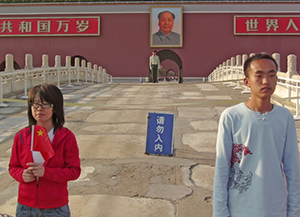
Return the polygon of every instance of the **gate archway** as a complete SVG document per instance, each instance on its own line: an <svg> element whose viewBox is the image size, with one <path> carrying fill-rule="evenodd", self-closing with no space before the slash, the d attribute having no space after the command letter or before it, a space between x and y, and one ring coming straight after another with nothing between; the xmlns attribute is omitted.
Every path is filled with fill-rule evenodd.
<svg viewBox="0 0 300 217"><path fill-rule="evenodd" d="M169 50L161 50L157 52L158 57L159 56L161 64L164 60L171 60L173 61L178 65L179 69L179 83L181 83L183 82L182 75L183 68L182 61L179 55L174 52L175 51Z"/></svg>

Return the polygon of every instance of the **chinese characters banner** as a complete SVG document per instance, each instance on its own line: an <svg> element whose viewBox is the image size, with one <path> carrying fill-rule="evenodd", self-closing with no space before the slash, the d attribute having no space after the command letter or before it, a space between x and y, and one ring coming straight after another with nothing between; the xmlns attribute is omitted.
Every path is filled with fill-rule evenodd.
<svg viewBox="0 0 300 217"><path fill-rule="evenodd" d="M234 16L234 34L237 35L300 35L300 15L298 16Z"/></svg>
<svg viewBox="0 0 300 217"><path fill-rule="evenodd" d="M17 36L21 37L26 36L100 36L100 17L35 17L31 18L25 17L20 17L18 18L0 18L0 37L4 37Z"/></svg>

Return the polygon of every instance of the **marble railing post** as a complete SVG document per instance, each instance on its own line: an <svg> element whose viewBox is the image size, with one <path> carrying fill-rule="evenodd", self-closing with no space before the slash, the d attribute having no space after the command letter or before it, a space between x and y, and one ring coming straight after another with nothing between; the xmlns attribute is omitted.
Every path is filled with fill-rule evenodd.
<svg viewBox="0 0 300 217"><path fill-rule="evenodd" d="M54 67L59 68L61 67L61 56L59 55L55 55L55 63ZM59 69L57 69L57 76L58 82L57 80L58 84L57 86L59 87L60 86L60 82L61 70ZM64 72L63 74L65 74Z"/></svg>
<svg viewBox="0 0 300 217"><path fill-rule="evenodd" d="M103 83L103 71L102 66L99 66L98 69L99 73L101 77L100 78L100 82Z"/></svg>
<svg viewBox="0 0 300 217"><path fill-rule="evenodd" d="M248 58L248 55L247 54L243 54L242 57L242 65L243 67L245 62ZM250 91L249 89L246 85L246 89L243 91L241 92L244 94L250 94L251 93L251 89ZM245 75L242 76L245 77ZM244 74L244 71L243 72Z"/></svg>
<svg viewBox="0 0 300 217"><path fill-rule="evenodd" d="M75 67L80 67L80 59L81 58L77 57L76 56L75 60L74 64L75 62Z"/></svg>
<svg viewBox="0 0 300 217"><path fill-rule="evenodd" d="M80 68L79 70L80 64L80 58L76 57L74 62L77 72L77 80L76 84L81 84L79 80L80 80Z"/></svg>
<svg viewBox="0 0 300 217"><path fill-rule="evenodd" d="M107 79L106 69L104 67L103 71L104 77L103 83L108 83L108 77Z"/></svg>
<svg viewBox="0 0 300 217"><path fill-rule="evenodd" d="M224 80L226 81L222 84L226 84L226 83L228 79L228 71L226 69L226 63L224 60L222 70L222 74L224 74L225 78Z"/></svg>
<svg viewBox="0 0 300 217"><path fill-rule="evenodd" d="M289 54L291 55L288 55L287 60L287 72L286 72L288 76L288 78L290 78L294 75L297 75L297 56L293 54Z"/></svg>
<svg viewBox="0 0 300 217"><path fill-rule="evenodd" d="M68 75L68 85L66 87L70 88L74 87L71 83L71 73L72 75L71 66L71 56L66 56L65 62L66 60L65 67L67 67Z"/></svg>
<svg viewBox="0 0 300 217"><path fill-rule="evenodd" d="M292 78L292 76L297 74L297 56L293 54L291 54L287 56L287 71L286 73L288 78ZM291 88L292 87L288 86L288 96L289 100L291 96ZM289 84L292 82L286 82Z"/></svg>
<svg viewBox="0 0 300 217"><path fill-rule="evenodd" d="M10 72L14 71L14 58L12 54L6 54L5 57L5 70L6 72Z"/></svg>
<svg viewBox="0 0 300 217"><path fill-rule="evenodd" d="M275 53L273 54L272 55L272 56L275 60L278 66L278 72L282 71L281 70L280 65L280 54L279 53Z"/></svg>
<svg viewBox="0 0 300 217"><path fill-rule="evenodd" d="M230 62L230 67L231 65L230 69L231 73L231 78L230 79L231 81L229 85L227 86L230 87L234 87L235 85L233 81L234 73L236 71L232 68L236 65L235 61L235 57L231 57Z"/></svg>
<svg viewBox="0 0 300 217"><path fill-rule="evenodd" d="M81 67L84 69L85 83L87 83L87 71L86 64L86 60L82 59L81 62Z"/></svg>
<svg viewBox="0 0 300 217"><path fill-rule="evenodd" d="M5 57L5 72L13 72L14 70L14 58L12 54L6 54ZM12 75L12 80L10 81L11 83L11 90L14 91L16 90L16 75ZM1 85L2 87L2 84Z"/></svg>
<svg viewBox="0 0 300 217"><path fill-rule="evenodd" d="M49 66L49 59L47 54L43 54L42 57L42 67L44 68L48 68Z"/></svg>
<svg viewBox="0 0 300 217"><path fill-rule="evenodd" d="M222 83L225 85L227 85L231 83L227 80L229 80L229 76L230 64L230 60L228 60L230 59L226 60L225 64L226 76L226 82Z"/></svg>
<svg viewBox="0 0 300 217"><path fill-rule="evenodd" d="M46 70L44 69L49 68L49 58L47 54L43 54L42 57L42 68L44 68L43 73L43 82L45 83L47 79L46 78Z"/></svg>
<svg viewBox="0 0 300 217"><path fill-rule="evenodd" d="M61 67L61 56L59 55L55 55L55 66L53 67Z"/></svg>
<svg viewBox="0 0 300 217"><path fill-rule="evenodd" d="M249 57L251 57L255 55L255 53L250 53Z"/></svg>
<svg viewBox="0 0 300 217"><path fill-rule="evenodd" d="M224 79L225 76L223 72L223 64L219 64L219 72L221 79L221 81L224 81L225 77Z"/></svg>
<svg viewBox="0 0 300 217"><path fill-rule="evenodd" d="M27 88L32 86L32 79L31 72L26 72L25 75L25 81L24 86L25 84L24 91L24 97L28 96L27 95ZM33 55L31 54L26 54L25 57L25 69L28 70L32 70L33 68Z"/></svg>
<svg viewBox="0 0 300 217"><path fill-rule="evenodd" d="M240 76L240 70L238 69L236 71L236 78L237 80L236 85L237 83L236 87L234 87L235 90L239 90L243 89L240 85L240 80L239 82ZM238 67L236 68L241 67L241 55L237 55L236 58L236 67Z"/></svg>
<svg viewBox="0 0 300 217"><path fill-rule="evenodd" d="M32 68L33 70L33 55L31 54L26 54L25 57L25 69L31 70Z"/></svg>
<svg viewBox="0 0 300 217"><path fill-rule="evenodd" d="M243 54L242 57L242 66L243 66L245 62L248 58L248 55L247 54Z"/></svg>
<svg viewBox="0 0 300 217"><path fill-rule="evenodd" d="M66 56L66 62L65 66L67 67L71 67L71 56Z"/></svg>
<svg viewBox="0 0 300 217"><path fill-rule="evenodd" d="M95 78L96 81L95 82L99 83L99 78L98 65L97 64L93 64L93 70L94 76L93 77L96 76L96 80ZM93 82L93 78L92 78L92 82Z"/></svg>
<svg viewBox="0 0 300 217"><path fill-rule="evenodd" d="M237 67L241 67L242 65L242 61L241 57L242 59L241 55L237 55L236 58L236 65ZM240 79L241 75L240 77L240 72L238 69L237 75L237 79Z"/></svg>

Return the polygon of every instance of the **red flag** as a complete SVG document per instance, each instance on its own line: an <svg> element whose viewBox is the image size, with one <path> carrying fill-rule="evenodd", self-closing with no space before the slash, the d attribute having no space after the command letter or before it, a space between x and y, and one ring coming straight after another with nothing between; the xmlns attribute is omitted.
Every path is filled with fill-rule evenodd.
<svg viewBox="0 0 300 217"><path fill-rule="evenodd" d="M43 157L45 161L49 160L55 154L46 129L44 127L37 125L33 125L32 128L33 134L32 132L33 140L32 151L39 151Z"/></svg>

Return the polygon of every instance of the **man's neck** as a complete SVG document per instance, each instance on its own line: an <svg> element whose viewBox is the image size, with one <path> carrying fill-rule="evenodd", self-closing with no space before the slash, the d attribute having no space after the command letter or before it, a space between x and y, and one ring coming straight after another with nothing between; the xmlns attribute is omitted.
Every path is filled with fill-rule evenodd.
<svg viewBox="0 0 300 217"><path fill-rule="evenodd" d="M264 113L268 112L272 111L273 107L273 105L270 101L270 99L262 99L256 100L252 98L249 101L245 102L246 106L252 110L256 112L260 112L262 114L266 114Z"/></svg>

